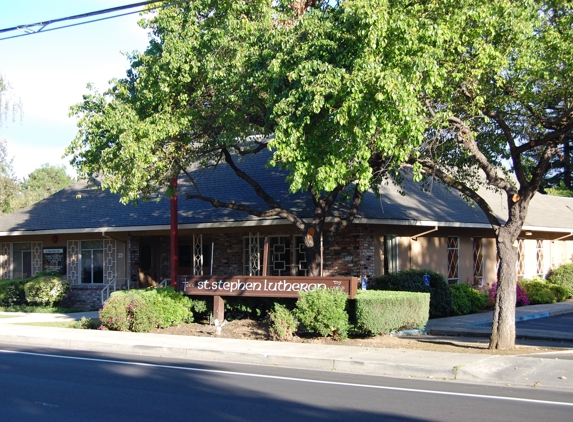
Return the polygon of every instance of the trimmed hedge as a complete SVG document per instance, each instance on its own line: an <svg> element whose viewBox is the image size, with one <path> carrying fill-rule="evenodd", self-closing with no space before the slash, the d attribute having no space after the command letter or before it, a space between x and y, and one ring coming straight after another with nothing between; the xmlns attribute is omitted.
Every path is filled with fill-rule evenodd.
<svg viewBox="0 0 573 422"><path fill-rule="evenodd" d="M430 307L429 318L435 318L445 317L453 315L453 302L451 292L447 282L443 275L430 270L409 269L373 278L370 283L372 290L403 291L430 293ZM424 274L430 275L430 287L426 286L424 282Z"/></svg>
<svg viewBox="0 0 573 422"><path fill-rule="evenodd" d="M570 264L565 264L551 271L547 278L547 280L551 283L563 286L566 290L569 297L573 297L573 263L568 263Z"/></svg>
<svg viewBox="0 0 573 422"><path fill-rule="evenodd" d="M152 288L144 290L134 290L113 292L98 314L103 326L109 330L122 331L147 332L153 329L171 326L193 321L192 306L191 300L180 292L176 292L172 287Z"/></svg>
<svg viewBox="0 0 573 422"><path fill-rule="evenodd" d="M393 331L407 329L423 329L428 321L430 305L430 294L414 292L380 291L367 290L365 291L359 291L355 299L356 309L356 326L358 330L374 335L389 333Z"/></svg>

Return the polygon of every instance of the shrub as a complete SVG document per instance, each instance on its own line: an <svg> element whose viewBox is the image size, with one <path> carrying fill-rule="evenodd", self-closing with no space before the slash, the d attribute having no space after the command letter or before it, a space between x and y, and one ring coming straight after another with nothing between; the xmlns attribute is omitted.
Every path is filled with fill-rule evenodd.
<svg viewBox="0 0 573 422"><path fill-rule="evenodd" d="M530 302L524 289L523 290L519 283L516 283L516 306L526 306L530 304ZM498 284L499 282L493 283L489 290L488 301L491 306L495 304L497 292Z"/></svg>
<svg viewBox="0 0 573 422"><path fill-rule="evenodd" d="M119 331L148 331L156 327L155 321L150 318L146 320L145 312L140 312L146 308L143 296L132 293L112 296L105 303L98 315L103 327L110 330Z"/></svg>
<svg viewBox="0 0 573 422"><path fill-rule="evenodd" d="M278 303L275 303L274 309L269 314L269 323L270 321L269 331L273 339L280 340L289 340L298 327L298 321L291 311L285 306Z"/></svg>
<svg viewBox="0 0 573 422"><path fill-rule="evenodd" d="M0 306L8 307L21 305L25 304L25 298L24 285L27 280L0 280Z"/></svg>
<svg viewBox="0 0 573 422"><path fill-rule="evenodd" d="M268 315L273 309L275 302L277 302L276 298L246 297L225 297L225 314L227 319L242 319L246 318L257 319L261 319Z"/></svg>
<svg viewBox="0 0 573 422"><path fill-rule="evenodd" d="M554 295L555 295L557 302L562 302L568 299L569 297L569 292L567 288L561 285L560 285L549 283L549 287Z"/></svg>
<svg viewBox="0 0 573 422"><path fill-rule="evenodd" d="M80 329L99 329L101 326L101 322L99 319L95 318L87 318L84 316L79 320L74 322L73 327L73 328Z"/></svg>
<svg viewBox="0 0 573 422"><path fill-rule="evenodd" d="M564 286L551 283L546 280L539 277L532 279L525 279L520 281L519 283L526 292L528 298L531 304L543 304L561 302L567 299L568 295L568 291Z"/></svg>
<svg viewBox="0 0 573 422"><path fill-rule="evenodd" d="M138 291L114 292L100 311L99 317L103 326L109 330L123 331L146 332L156 328L166 327L192 321L193 317L190 309L192 304L189 298L185 297L181 292L177 292L171 287L153 288Z"/></svg>
<svg viewBox="0 0 573 422"><path fill-rule="evenodd" d="M192 300L191 301L191 311L192 311L194 315L203 315L207 313L209 309L207 304L207 300L203 299L194 299Z"/></svg>
<svg viewBox="0 0 573 422"><path fill-rule="evenodd" d="M302 325L309 331L325 337L330 335L339 340L346 339L349 326L349 319L348 314L345 310L347 299L347 294L341 290L325 289L318 290L300 293L300 300L296 303L296 307L294 313Z"/></svg>
<svg viewBox="0 0 573 422"><path fill-rule="evenodd" d="M464 315L478 312L486 305L487 295L481 293L470 285L462 282L462 284L449 285L452 294L453 306L453 315Z"/></svg>
<svg viewBox="0 0 573 422"><path fill-rule="evenodd" d="M437 318L449 316L453 314L453 303L450 289L443 275L430 270L409 269L373 278L371 284L373 290L409 291L412 292L425 292L430 293L430 318ZM426 273L430 278L430 286L425 286L424 277Z"/></svg>
<svg viewBox="0 0 573 422"><path fill-rule="evenodd" d="M562 265L556 269L552 270L548 276L547 280L551 283L555 284L560 285L567 289L568 297L573 297L573 263L571 263Z"/></svg>
<svg viewBox="0 0 573 422"><path fill-rule="evenodd" d="M358 292L355 300L356 304L356 328L365 333L375 335L389 333L396 330L407 329L421 329L425 327L429 317L430 293L383 291L366 290Z"/></svg>
<svg viewBox="0 0 573 422"><path fill-rule="evenodd" d="M25 283L24 288L26 301L31 305L47 306L51 307L60 302L65 296L70 287L69 281L63 279L58 275L49 274L45 275L42 274Z"/></svg>
<svg viewBox="0 0 573 422"><path fill-rule="evenodd" d="M143 295L147 301L148 305L152 307L156 313L155 319L156 319L158 328L167 327L193 321L193 315L191 311L192 304L190 299L181 292L177 292L171 287L166 287L162 288L154 288L145 290Z"/></svg>
<svg viewBox="0 0 573 422"><path fill-rule="evenodd" d="M451 285L450 288L452 296L453 306L452 305L453 315L465 315L470 313L471 306L469 298L466 296L465 287L460 286L467 286L471 289L472 288L465 284L457 284L455 285Z"/></svg>

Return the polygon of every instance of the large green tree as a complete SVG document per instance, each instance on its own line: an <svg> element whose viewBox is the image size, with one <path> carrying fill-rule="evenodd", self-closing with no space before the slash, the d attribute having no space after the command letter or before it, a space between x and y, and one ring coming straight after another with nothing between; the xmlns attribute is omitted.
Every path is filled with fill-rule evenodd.
<svg viewBox="0 0 573 422"><path fill-rule="evenodd" d="M451 77L442 89L427 97L429 119L433 124L416 162L421 163L429 174L436 177L474 201L483 210L494 230L499 259L498 286L490 348L502 349L513 348L515 344L515 317L517 248L516 241L520 235L531 200L540 187L549 169L550 163L570 138L573 126L573 9L570 1L499 1L476 8L460 22L461 43L453 46L451 55L444 57L443 66L449 69ZM494 189L505 196L506 216L499 217L480 193L480 187Z"/></svg>
<svg viewBox="0 0 573 422"><path fill-rule="evenodd" d="M50 165L46 163L33 171L19 184L19 197L17 203L17 208L22 208L35 203L71 185L76 180L67 174L65 167L64 165L56 166Z"/></svg>
<svg viewBox="0 0 573 422"><path fill-rule="evenodd" d="M71 110L79 119L79 134L67 150L80 176L100 175L102 187L121 194L124 202L148 198L155 191L169 186L169 180L176 175L199 163L205 168L223 161L265 201L266 209L254 209L241 204L204 196L198 183L193 192L185 192L189 199L207 201L214 206L240 210L259 217L279 216L291 222L304 234L312 274L318 273L320 238L324 235L325 249L353 219L365 190L378 183L387 170L396 170L422 142L426 126L424 93L433 91L448 75L438 64L449 35L447 14L434 13L432 4L375 0L333 1L200 0L167 4L146 24L153 34L147 51L132 55L127 77L113 82L106 93L92 92ZM269 165L287 169L291 191L307 191L314 203L314 218L308 222L284 207L252 177L242 171L235 157L257 153L266 148L273 152ZM342 198L348 198L347 214L339 215L326 231L325 221L330 210Z"/></svg>

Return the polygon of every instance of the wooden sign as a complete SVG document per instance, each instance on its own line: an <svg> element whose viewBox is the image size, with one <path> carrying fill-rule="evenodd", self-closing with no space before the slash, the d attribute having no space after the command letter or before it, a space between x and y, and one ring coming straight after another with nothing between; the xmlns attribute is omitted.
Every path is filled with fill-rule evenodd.
<svg viewBox="0 0 573 422"><path fill-rule="evenodd" d="M300 292L328 289L341 290L348 294L351 299L355 298L359 279L355 277L318 277L254 276L197 276L179 275L178 280L178 289L188 295L222 296L269 297L299 297Z"/></svg>

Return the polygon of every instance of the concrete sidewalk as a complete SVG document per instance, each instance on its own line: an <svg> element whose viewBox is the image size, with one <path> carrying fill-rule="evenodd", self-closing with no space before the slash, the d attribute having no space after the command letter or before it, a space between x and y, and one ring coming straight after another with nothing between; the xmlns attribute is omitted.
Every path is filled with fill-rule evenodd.
<svg viewBox="0 0 573 422"><path fill-rule="evenodd" d="M493 311L454 317L434 319L429 321L426 327L427 334L442 336L489 337L491 333L491 324L493 317ZM573 313L573 300L567 300L569 301L545 305L533 305L516 308L516 322L564 314L569 313ZM521 329L517 326L516 331L516 339L521 339L555 341L560 341L573 342L573 332L568 332L545 330L537 330Z"/></svg>
<svg viewBox="0 0 573 422"><path fill-rule="evenodd" d="M570 349L557 353L511 356L457 353L447 353L400 349L378 349L339 345L325 345L243 340L90 330L82 330L22 325L31 322L63 321L97 316L97 312L80 314L26 314L0 313L0 342L29 346L31 350L38 347L48 347L87 351L95 351L201 360L205 362L218 361L376 375L419 378L554 389L573 389L573 360L564 357L573 356L573 341ZM488 328L481 324L491 323L491 313L433 320L427 325L430 335L446 334L462 336L488 335ZM563 313L573 312L573 300L562 304L532 306L517 309L517 319L533 318ZM538 333L541 338L546 338L546 333ZM533 337L536 333L524 333ZM565 338L567 342L573 339Z"/></svg>

